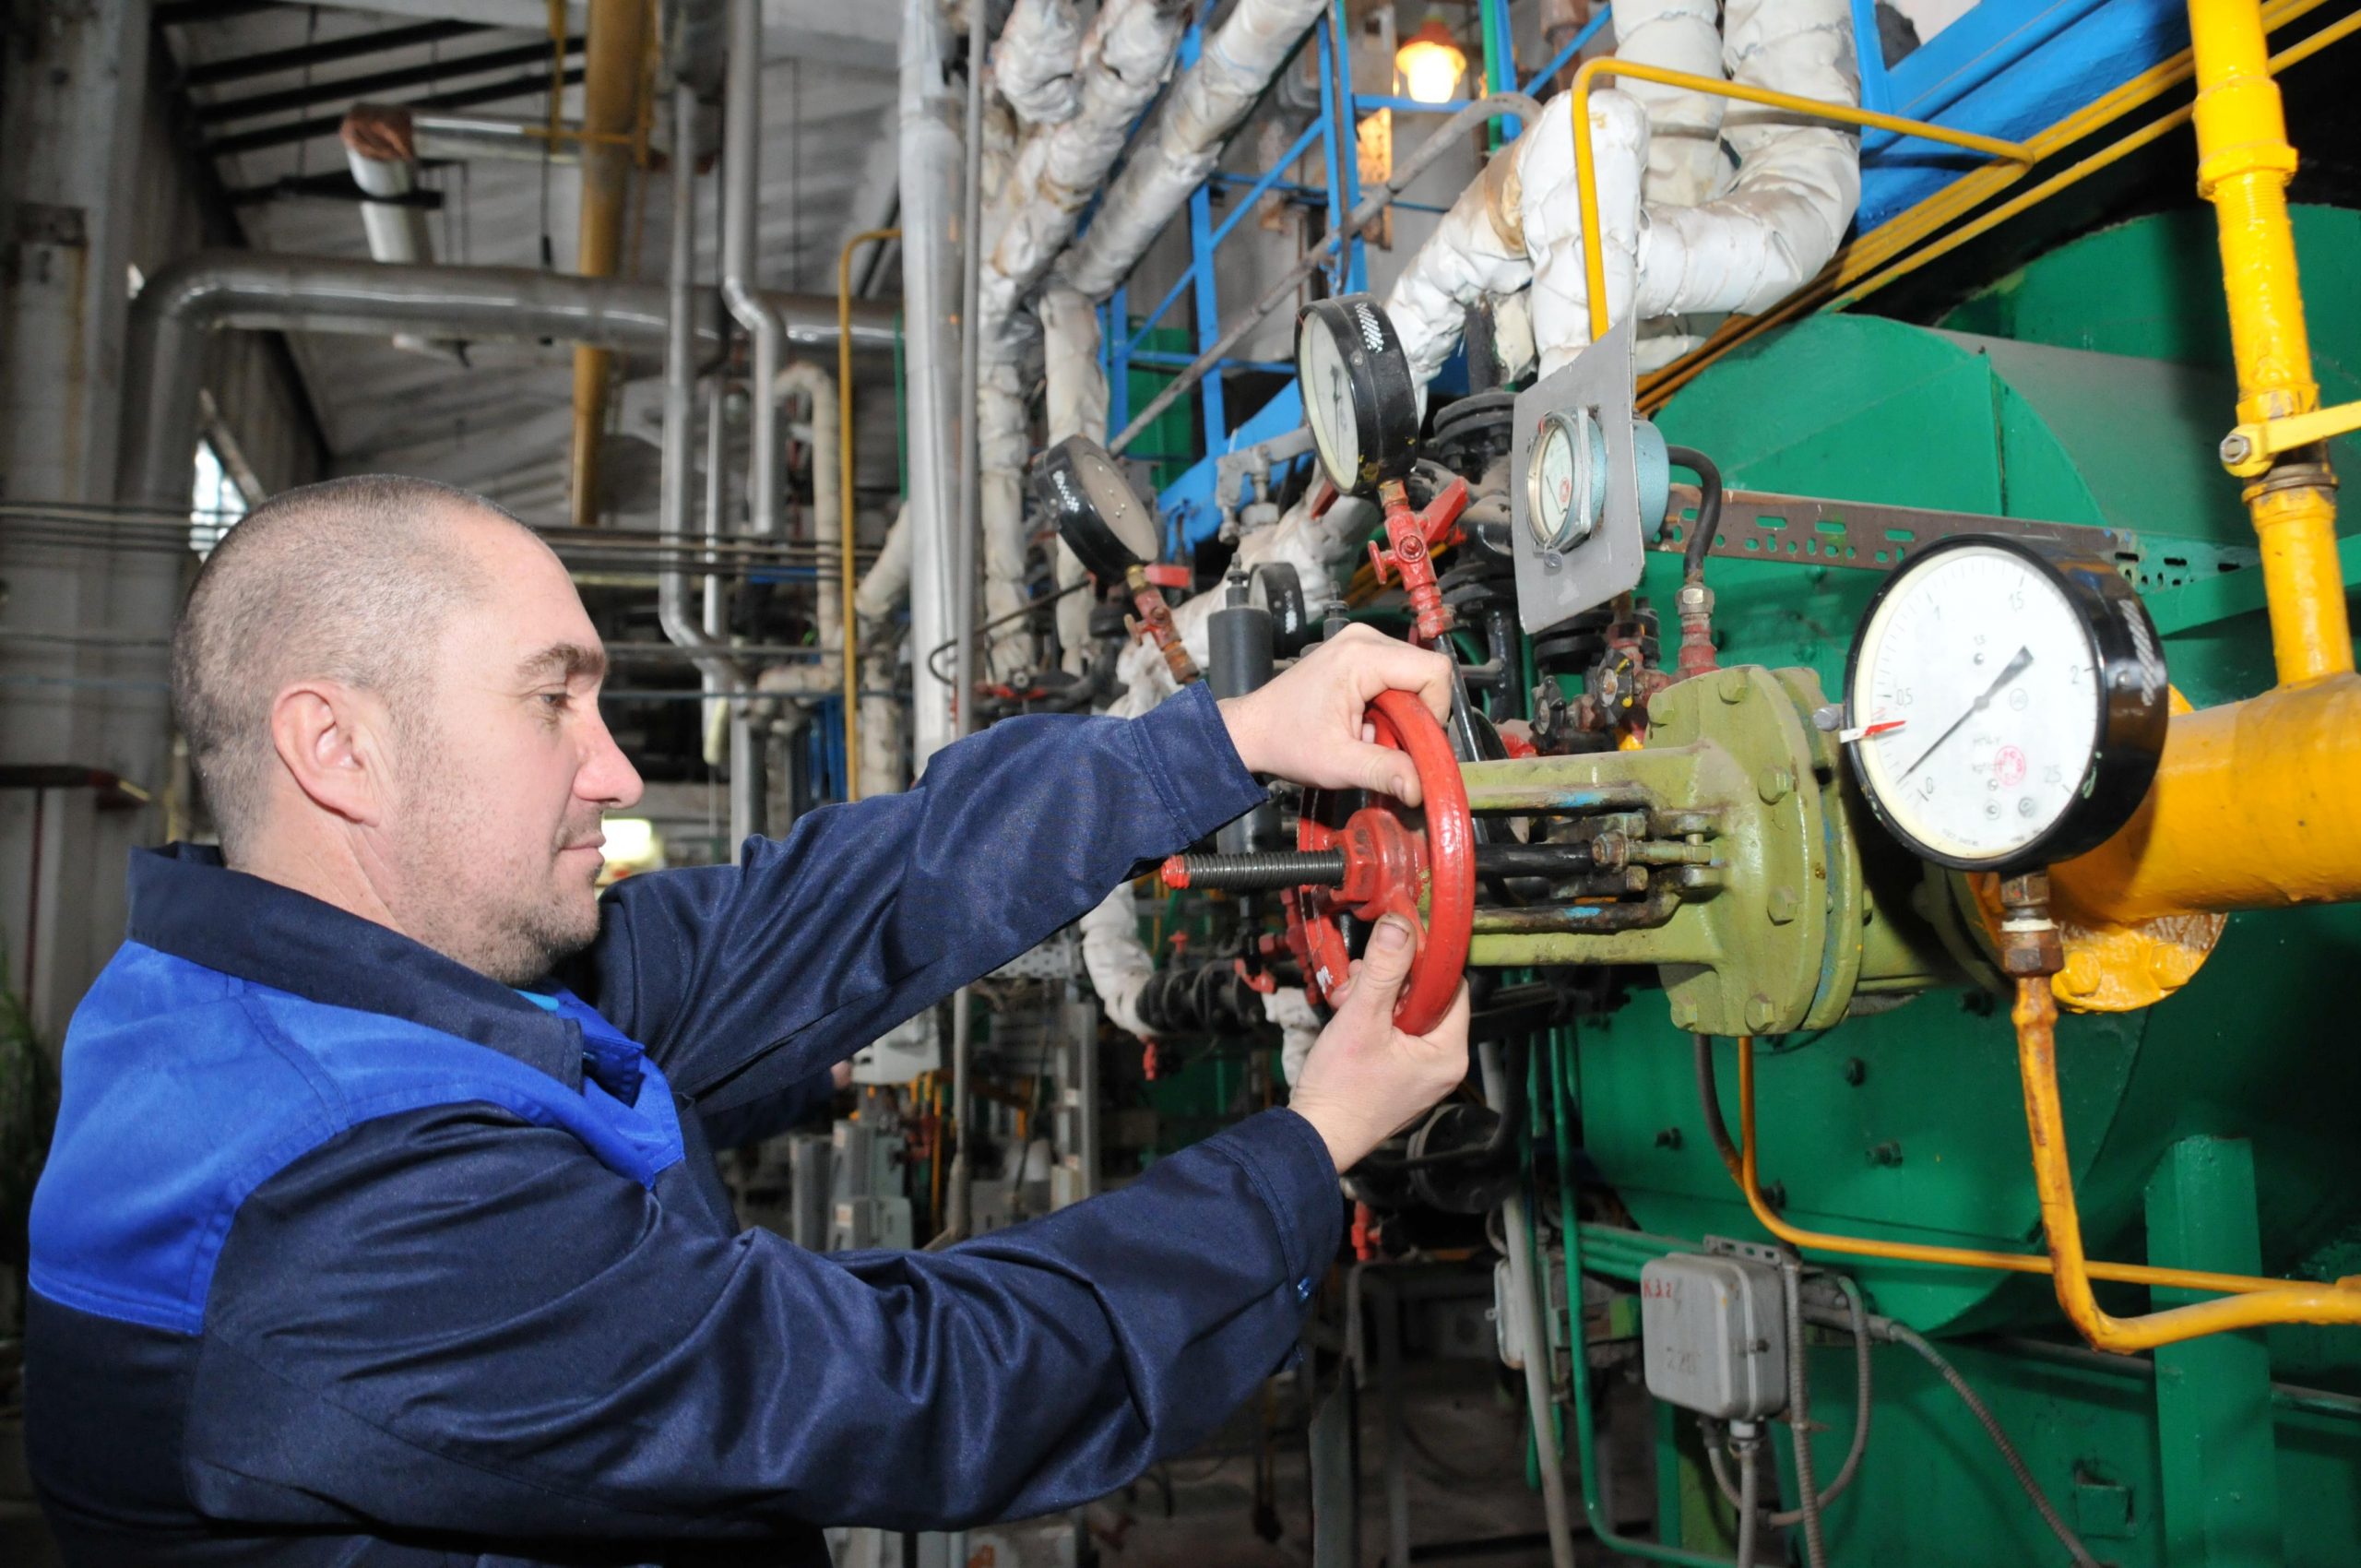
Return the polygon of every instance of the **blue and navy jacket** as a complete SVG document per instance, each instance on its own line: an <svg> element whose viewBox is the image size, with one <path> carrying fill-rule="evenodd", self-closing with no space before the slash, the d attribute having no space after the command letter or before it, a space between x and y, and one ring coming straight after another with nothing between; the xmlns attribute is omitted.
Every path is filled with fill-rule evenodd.
<svg viewBox="0 0 2361 1568"><path fill-rule="evenodd" d="M735 1223L708 1152L790 1122L829 1064L1078 916L1139 863L1178 849L1261 801L1201 687L1139 720L1025 718L943 751L915 790L811 814L784 840L751 842L742 865L642 875L610 891L597 946L546 996L522 995L385 929L183 848L135 857L128 936L71 1022L55 1144L35 1200L26 1368L29 1457L66 1561L78 1566L825 1563L819 1525L936 1528L1075 1505L1200 1441L1291 1352L1311 1282L1338 1242L1335 1176L1317 1134L1292 1111L1268 1111L1169 1159L1124 1190L943 1252L814 1254Z"/></svg>

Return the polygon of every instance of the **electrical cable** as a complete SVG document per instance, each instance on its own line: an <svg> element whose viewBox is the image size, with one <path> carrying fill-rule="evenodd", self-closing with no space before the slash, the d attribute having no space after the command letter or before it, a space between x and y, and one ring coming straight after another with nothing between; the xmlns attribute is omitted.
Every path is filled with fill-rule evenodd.
<svg viewBox="0 0 2361 1568"><path fill-rule="evenodd" d="M1792 1256L1782 1259L1781 1273L1786 1309L1789 1403L1787 1417L1793 1434L1794 1462L1809 1568L1828 1568L1810 1441L1809 1366L1805 1351L1805 1327L1800 1301L1801 1260Z"/></svg>
<svg viewBox="0 0 2361 1568"><path fill-rule="evenodd" d="M1921 1336L1903 1323L1871 1313L1866 1318L1872 1337L1905 1346L1929 1363L1967 1408L1987 1435L2046 1526L2070 1554L2078 1568L2102 1568L2098 1562L2062 1519L1996 1418L1952 1363ZM1814 1312L1810 1320L1829 1324L1833 1317Z"/></svg>
<svg viewBox="0 0 2361 1568"><path fill-rule="evenodd" d="M1717 534L1722 514L1724 484L1719 468L1703 453L1686 446L1669 445L1665 449L1669 463L1691 470L1698 477L1700 493L1697 518L1683 551L1684 579L1702 578L1705 559ZM1665 525L1668 529L1672 517L1668 513Z"/></svg>
<svg viewBox="0 0 2361 1568"><path fill-rule="evenodd" d="M975 628L971 636L977 639L1004 624L1035 613L1074 592L1095 586L1095 579L1085 577L1058 589L1053 593L1029 600L1022 607L994 618ZM926 655L926 669L938 680L949 684L955 677L943 673L934 661L944 652L953 648L959 639L954 636L937 646Z"/></svg>
<svg viewBox="0 0 2361 1568"><path fill-rule="evenodd" d="M1736 1568L1753 1568L1762 1520L1759 1505L1761 1474L1759 1436L1747 1440L1738 1453L1740 1473L1738 1535L1735 1555ZM1709 1442L1708 1453L1714 1453L1714 1445ZM1717 1462L1715 1473L1718 1479L1720 1472Z"/></svg>

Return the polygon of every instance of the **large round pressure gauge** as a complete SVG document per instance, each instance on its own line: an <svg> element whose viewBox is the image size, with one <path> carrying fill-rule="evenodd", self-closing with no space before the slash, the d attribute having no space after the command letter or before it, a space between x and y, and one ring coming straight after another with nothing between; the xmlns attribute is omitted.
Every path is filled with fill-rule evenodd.
<svg viewBox="0 0 2361 1568"><path fill-rule="evenodd" d="M1873 811L1908 849L1944 866L1987 872L2026 872L2092 849L2125 824L2153 780L2167 722L2168 683L2154 629L2136 594L2106 563L2050 543L1973 534L1943 540L1900 567L1874 597L1852 648L1846 679L1852 765Z"/></svg>
<svg viewBox="0 0 2361 1568"><path fill-rule="evenodd" d="M1097 442L1077 434L1056 444L1045 453L1032 481L1035 493L1063 539L1085 566L1105 584L1123 581L1130 566L1153 562L1160 545L1155 515L1132 489L1113 459Z"/></svg>
<svg viewBox="0 0 2361 1568"><path fill-rule="evenodd" d="M1371 295L1354 294L1316 302L1301 310L1297 323L1297 360L1299 387L1315 447L1330 480L1342 493L1368 496L1383 481L1405 476L1416 457L1420 419L1417 386L1389 317Z"/></svg>

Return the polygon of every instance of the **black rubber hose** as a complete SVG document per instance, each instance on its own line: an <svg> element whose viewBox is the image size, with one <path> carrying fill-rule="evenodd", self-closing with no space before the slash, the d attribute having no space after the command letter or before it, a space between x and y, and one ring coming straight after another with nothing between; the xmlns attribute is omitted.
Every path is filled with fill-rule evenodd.
<svg viewBox="0 0 2361 1568"><path fill-rule="evenodd" d="M1686 543L1684 553L1684 577L1701 576L1706 556L1717 533L1722 513L1723 480L1717 466L1702 452L1684 446L1667 446L1667 457L1670 464L1691 470L1700 481L1700 498L1696 523Z"/></svg>

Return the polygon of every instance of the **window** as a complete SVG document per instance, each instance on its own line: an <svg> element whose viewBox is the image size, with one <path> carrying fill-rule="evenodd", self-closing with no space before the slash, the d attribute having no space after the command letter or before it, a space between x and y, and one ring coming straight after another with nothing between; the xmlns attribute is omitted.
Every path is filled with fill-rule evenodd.
<svg viewBox="0 0 2361 1568"><path fill-rule="evenodd" d="M200 439L196 451L190 535L191 548L203 558L249 509L247 498L228 470L218 449L209 439Z"/></svg>

